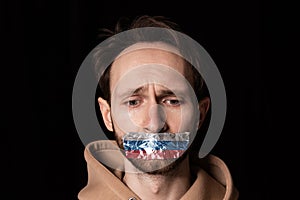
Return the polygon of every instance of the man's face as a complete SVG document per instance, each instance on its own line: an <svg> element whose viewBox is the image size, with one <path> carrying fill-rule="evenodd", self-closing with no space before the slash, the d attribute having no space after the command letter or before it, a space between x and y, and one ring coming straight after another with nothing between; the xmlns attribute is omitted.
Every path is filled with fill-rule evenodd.
<svg viewBox="0 0 300 200"><path fill-rule="evenodd" d="M195 133L198 127L200 114L197 100L192 88L189 84L185 77L185 67L187 67L182 57L168 51L152 48L145 48L126 52L116 59L112 66L110 74L111 107L109 113L106 115L102 113L104 119L110 118L106 124L109 129L114 131L119 145L123 149L122 138L127 132L138 132L153 133L166 132L170 133L187 132ZM169 160L161 161L140 161L132 161L140 169L144 171L151 171L160 167L163 168L173 162Z"/></svg>

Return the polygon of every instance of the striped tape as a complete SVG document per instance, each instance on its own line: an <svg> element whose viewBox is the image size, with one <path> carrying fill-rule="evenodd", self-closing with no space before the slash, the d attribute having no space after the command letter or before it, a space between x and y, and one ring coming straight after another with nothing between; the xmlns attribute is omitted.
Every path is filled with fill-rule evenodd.
<svg viewBox="0 0 300 200"><path fill-rule="evenodd" d="M124 134L123 140L123 144L125 152L126 157L129 158L149 160L154 159L175 159L181 156L188 147L189 143L189 132L183 133L131 133Z"/></svg>

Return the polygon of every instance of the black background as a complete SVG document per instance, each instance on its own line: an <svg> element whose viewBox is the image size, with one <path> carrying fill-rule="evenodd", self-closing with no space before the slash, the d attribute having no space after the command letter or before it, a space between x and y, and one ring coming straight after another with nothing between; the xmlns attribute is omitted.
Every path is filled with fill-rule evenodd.
<svg viewBox="0 0 300 200"><path fill-rule="evenodd" d="M81 142L75 128L72 113L72 89L77 71L85 57L100 41L97 37L99 27L112 28L115 22L122 16L133 17L137 15L163 15L178 23L185 32L201 44L213 58L221 73L227 93L227 116L222 135L212 152L223 159L231 171L234 182L240 193L240 199L270 199L275 178L270 171L274 162L271 152L271 143L269 135L275 122L274 113L271 109L274 92L272 81L276 79L272 59L276 54L271 54L276 38L272 33L277 30L277 20L282 18L274 18L276 13L272 5L256 1L243 2L239 1L201 2L194 3L186 1L173 2L151 1L124 2L112 1L56 1L39 0L22 2L15 1L1 2L1 17L2 49L6 50L2 55L4 59L2 70L3 90L5 117L4 125L8 125L8 130L4 129L2 142L4 149L3 164L9 170L4 172L4 184L9 187L3 191L13 199L19 197L33 199L76 199L78 192L86 185L87 179L86 164L83 156L84 146Z"/></svg>

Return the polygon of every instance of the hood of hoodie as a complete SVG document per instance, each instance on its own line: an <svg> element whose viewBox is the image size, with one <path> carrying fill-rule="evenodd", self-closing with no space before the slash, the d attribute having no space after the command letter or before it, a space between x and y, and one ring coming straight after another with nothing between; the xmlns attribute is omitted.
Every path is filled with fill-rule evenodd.
<svg viewBox="0 0 300 200"><path fill-rule="evenodd" d="M78 193L78 198L82 200L101 199L105 198L106 199L140 199L135 193L122 182L122 178L124 174L124 163L127 160L121 152L115 141L110 141L107 140L103 141L96 141L91 143L86 146L84 154L87 163L88 177L87 185ZM201 159L191 156L190 157L191 169L192 173L196 175L195 180L190 188L180 200L197 199L218 199L231 200L238 199L238 190L234 187L231 175L229 170L225 163L219 158L213 155L207 155L206 157Z"/></svg>

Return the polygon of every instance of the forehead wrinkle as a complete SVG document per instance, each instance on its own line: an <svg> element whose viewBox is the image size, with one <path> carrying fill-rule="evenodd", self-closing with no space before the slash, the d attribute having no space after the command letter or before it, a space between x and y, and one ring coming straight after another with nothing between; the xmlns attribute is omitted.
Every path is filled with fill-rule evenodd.
<svg viewBox="0 0 300 200"><path fill-rule="evenodd" d="M176 87L173 83L173 79L169 79L173 76L169 76L170 70L175 72L184 77L186 76L185 70L186 64L182 57L170 52L162 51L158 49L143 49L141 50L133 51L120 57L112 63L110 73L111 77L110 82L110 91L114 92L119 81L123 79L122 77L125 76L140 67L143 67L140 69L147 69L146 66L148 65L153 66L151 65L157 66L148 72L150 73L145 72L145 78L141 78L144 74L136 72L138 82L143 81L150 83L153 83L152 77L148 80L147 76L151 77L154 75L151 73L157 73L158 70L160 70L160 66L165 67L160 73L159 77L163 76L162 83L163 82L167 81L172 85L169 85L172 90ZM129 90L127 93L133 93L135 89L135 84L127 87L124 84L121 88L125 90ZM132 77L131 79L127 80L132 83L136 79ZM183 89L181 85L179 91ZM132 87L132 90L127 89ZM122 94L124 92L118 91ZM164 76L162 73L166 73ZM136 85L137 87L142 85Z"/></svg>
<svg viewBox="0 0 300 200"><path fill-rule="evenodd" d="M149 90L149 85L153 85L154 87L154 92L155 96L159 97L170 96L182 96L186 95L186 90L183 88L179 89L177 88L172 90L163 86L159 85L161 84L150 83L139 87L137 88L126 88L126 90L125 91L118 94L117 96L120 98L124 98L136 95L141 95L145 92Z"/></svg>
<svg viewBox="0 0 300 200"><path fill-rule="evenodd" d="M136 68L144 64L154 64L165 65L170 67L176 70L183 75L185 75L185 68L186 66L185 59L179 55L171 51L168 51L164 49L148 48L143 48L139 49L136 49L125 53L116 58L112 64L110 73L112 79L116 79L124 73L124 71L128 71L126 69L132 68L130 69Z"/></svg>
<svg viewBox="0 0 300 200"><path fill-rule="evenodd" d="M125 91L118 94L118 97L123 98L130 96L139 94L143 93L147 88L148 90L148 85L144 85L142 86L141 86L137 88L126 88L126 90Z"/></svg>

